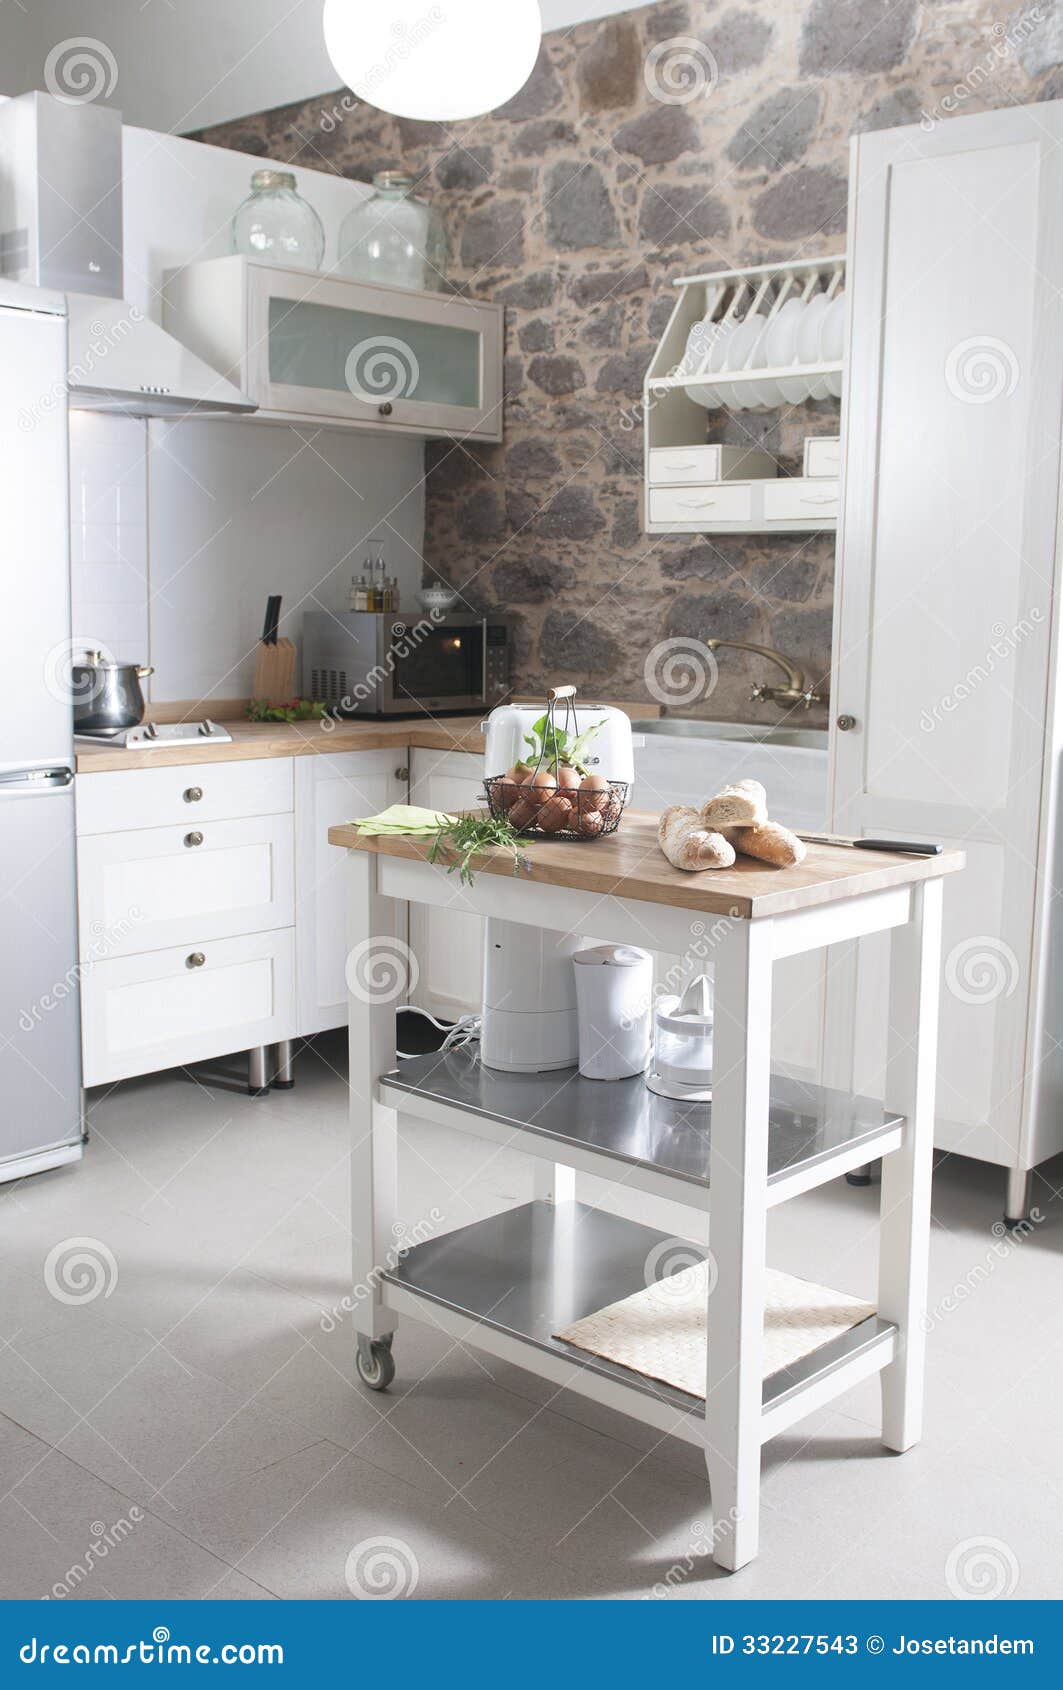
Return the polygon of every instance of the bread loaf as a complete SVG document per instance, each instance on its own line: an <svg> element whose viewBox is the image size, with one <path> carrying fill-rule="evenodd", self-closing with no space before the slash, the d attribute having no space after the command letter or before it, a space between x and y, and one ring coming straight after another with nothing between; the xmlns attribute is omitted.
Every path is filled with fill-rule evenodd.
<svg viewBox="0 0 1063 1690"><path fill-rule="evenodd" d="M767 822L768 816L765 787L757 781L745 779L727 785L701 808L702 825L714 830L730 826L756 826Z"/></svg>
<svg viewBox="0 0 1063 1690"><path fill-rule="evenodd" d="M687 806L675 805L665 809L659 820L658 837L661 850L674 867L693 872L708 869L729 867L735 862L735 850L721 834L705 828L698 811Z"/></svg>
<svg viewBox="0 0 1063 1690"><path fill-rule="evenodd" d="M725 830L725 837L737 852L776 866L793 866L801 862L807 854L806 845L792 832L778 823L766 822L760 825L730 827Z"/></svg>

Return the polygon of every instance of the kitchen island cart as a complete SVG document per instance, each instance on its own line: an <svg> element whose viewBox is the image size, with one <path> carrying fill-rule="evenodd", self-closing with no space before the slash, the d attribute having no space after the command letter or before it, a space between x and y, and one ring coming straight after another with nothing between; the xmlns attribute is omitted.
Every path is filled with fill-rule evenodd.
<svg viewBox="0 0 1063 1690"><path fill-rule="evenodd" d="M802 865L779 870L740 856L733 868L685 875L669 866L656 845L657 817L629 810L617 835L595 844L534 842L528 869L514 878L510 855L492 851L480 859L471 887L428 860L429 845L409 838L362 838L353 824L330 828L329 840L348 851L350 1071L355 1308L359 1373L377 1389L393 1378L392 1337L401 1317L411 1317L704 1449L713 1503L713 1549L718 1565L736 1570L757 1554L760 1445L866 1377L881 1374L883 1442L900 1453L920 1437L934 1105L935 1048L943 877L964 866L960 851L924 856L812 843ZM646 1103L640 1081L599 1083L551 1074L515 1077L485 1071L467 1056L395 1059L395 993L357 961L401 957L406 904L433 904L711 962L715 978L714 1089L700 1127L669 1118L666 1098ZM882 1158L879 1281L875 1311L798 1362L764 1376L766 1211L875 1158ZM891 934L890 1049L885 1106L775 1076L770 1067L771 975L782 958L882 931ZM646 1261L669 1240L652 1229L575 1201L575 1174L592 1174L688 1207L692 1248L711 1257L705 1400L557 1339L559 1329L645 1288ZM533 1202L397 1251L403 1217L397 1189L397 1116L412 1130L427 1120L528 1154L537 1172Z"/></svg>

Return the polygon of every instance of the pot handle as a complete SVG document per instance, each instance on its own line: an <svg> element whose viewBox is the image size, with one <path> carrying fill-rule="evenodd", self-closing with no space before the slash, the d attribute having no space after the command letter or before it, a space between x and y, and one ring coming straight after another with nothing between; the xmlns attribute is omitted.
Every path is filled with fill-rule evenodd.
<svg viewBox="0 0 1063 1690"><path fill-rule="evenodd" d="M152 675L155 671L153 665L137 665L136 672L138 679L146 678Z"/></svg>

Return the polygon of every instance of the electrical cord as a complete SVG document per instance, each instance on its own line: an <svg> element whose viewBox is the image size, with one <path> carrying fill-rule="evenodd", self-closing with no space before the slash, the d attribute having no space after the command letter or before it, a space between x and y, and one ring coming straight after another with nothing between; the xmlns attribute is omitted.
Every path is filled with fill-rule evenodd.
<svg viewBox="0 0 1063 1690"><path fill-rule="evenodd" d="M419 1006L411 1005L400 1006L399 1013L414 1013L426 1019L439 1030L445 1032L446 1036L440 1048L441 1053L480 1042L481 1018L479 1014L471 1013L460 1017L456 1023L447 1023L439 1020ZM396 1054L398 1058L409 1059L417 1053L407 1053L397 1049Z"/></svg>

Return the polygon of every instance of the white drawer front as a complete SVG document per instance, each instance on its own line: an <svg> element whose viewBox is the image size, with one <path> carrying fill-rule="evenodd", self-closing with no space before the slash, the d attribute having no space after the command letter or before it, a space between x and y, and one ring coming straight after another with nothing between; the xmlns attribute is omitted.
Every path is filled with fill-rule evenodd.
<svg viewBox="0 0 1063 1690"><path fill-rule="evenodd" d="M102 962L94 966L83 982L82 1019L84 1083L91 1086L271 1043L292 1036L295 995L293 930L283 930L208 943L193 952L186 946ZM190 966L189 956L203 956L202 965Z"/></svg>
<svg viewBox="0 0 1063 1690"><path fill-rule="evenodd" d="M841 454L841 445L839 437L806 438L804 453L804 473L806 477L838 477L840 472Z"/></svg>
<svg viewBox="0 0 1063 1690"><path fill-rule="evenodd" d="M82 963L148 951L175 944L199 945L208 940L290 926L294 920L293 816L267 815L246 820L210 822L176 828L139 829L82 837L79 848L79 920Z"/></svg>
<svg viewBox="0 0 1063 1690"><path fill-rule="evenodd" d="M767 520L798 521L804 519L818 520L825 517L836 517L838 510L838 482L825 479L789 478L766 484L763 489L764 515Z"/></svg>
<svg viewBox="0 0 1063 1690"><path fill-rule="evenodd" d="M282 757L235 762L217 762L83 774L77 777L77 830L80 835L171 825L199 826L205 821L284 812L293 810L292 758Z"/></svg>
<svg viewBox="0 0 1063 1690"><path fill-rule="evenodd" d="M776 465L770 454L760 449L720 444L710 444L688 448L652 448L649 453L649 481L655 485L695 485L727 479L747 479L776 474Z"/></svg>
<svg viewBox="0 0 1063 1690"><path fill-rule="evenodd" d="M692 486L688 488L660 488L651 490L649 496L650 519L654 522L674 522L694 529L701 523L749 520L752 514L752 491L748 483L719 483L713 486Z"/></svg>

